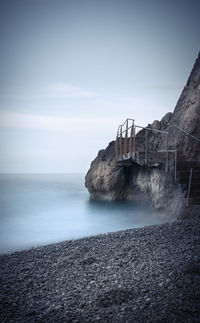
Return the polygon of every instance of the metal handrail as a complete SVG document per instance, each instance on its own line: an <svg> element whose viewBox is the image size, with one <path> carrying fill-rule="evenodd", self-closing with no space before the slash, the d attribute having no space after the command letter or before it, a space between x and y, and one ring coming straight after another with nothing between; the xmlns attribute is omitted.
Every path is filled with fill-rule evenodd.
<svg viewBox="0 0 200 323"><path fill-rule="evenodd" d="M124 123L118 126L118 130L117 131L115 148L116 152L116 157L118 161L119 155L121 160L123 157L123 151L124 153L125 158L129 156L131 154L132 157L132 154L134 159L136 155L136 143L135 141L137 137L136 134L136 128L144 129L145 131L145 161L147 165L148 159L148 131L150 131L160 133L166 135L166 151L165 149L166 155L166 172L168 172L169 162L169 152L171 152L169 149L168 141L168 137L169 133L166 131L155 129L148 127L144 127L137 125L133 124L135 120L131 118L127 118ZM124 141L124 148L122 145L123 134L125 134ZM131 130L129 144L128 141L129 135L129 130ZM132 125L130 127L129 125L129 121L132 121ZM175 180L176 178L176 168L175 170ZM175 162L175 169L176 167L176 160ZM133 140L132 144L131 140ZM124 128L125 125L125 130ZM119 147L118 145L119 142Z"/></svg>
<svg viewBox="0 0 200 323"><path fill-rule="evenodd" d="M125 125L126 122L130 120L131 121L136 121L134 119L128 118L127 118L123 124L119 125L119 127Z"/></svg>
<svg viewBox="0 0 200 323"><path fill-rule="evenodd" d="M119 132L119 128L124 126L125 125L128 120L129 122L129 120L134 122L136 120L129 118L127 118L124 123L118 126L118 130ZM130 128L130 127L129 126L129 128Z"/></svg>
<svg viewBox="0 0 200 323"><path fill-rule="evenodd" d="M131 126L126 129L120 132L120 134L122 134L128 130L132 128L132 126ZM119 127L121 127L120 125Z"/></svg>
<svg viewBox="0 0 200 323"><path fill-rule="evenodd" d="M176 125L172 125L181 131L188 135L194 139L200 142L200 139L194 136L181 128Z"/></svg>
<svg viewBox="0 0 200 323"><path fill-rule="evenodd" d="M134 125L135 129L136 127L138 128L147 130L161 133L168 134L170 133L166 131L163 131L147 127L137 126L139 125ZM176 125L171 125L169 126L173 126L175 127L189 136L196 140L200 142L200 139L194 136L188 132ZM135 121L134 119L128 118L127 118L124 123L118 126L118 130L121 126L122 128L126 123L126 122L130 120L131 121ZM122 131L122 133L126 132L126 130L128 130L133 126L129 126L131 127L128 127L128 129Z"/></svg>
<svg viewBox="0 0 200 323"><path fill-rule="evenodd" d="M135 125L135 127L147 130L161 133L168 134L168 132L155 129L146 127L142 127L142 126Z"/></svg>
<svg viewBox="0 0 200 323"><path fill-rule="evenodd" d="M138 126L139 125L134 125L135 128L138 128L151 131L157 132L165 134L168 134L168 132L155 129L146 127ZM128 130L132 128L132 126L129 127L121 132L121 134L122 134ZM132 119L127 119L124 124L118 126L118 131L119 129L119 128L123 126L126 122L128 120L134 120ZM119 135L119 132L118 133Z"/></svg>

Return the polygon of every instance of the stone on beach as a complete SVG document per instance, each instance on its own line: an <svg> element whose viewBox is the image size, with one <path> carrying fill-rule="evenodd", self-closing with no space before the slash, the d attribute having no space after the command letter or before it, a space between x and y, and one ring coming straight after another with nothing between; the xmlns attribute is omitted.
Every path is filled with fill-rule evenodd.
<svg viewBox="0 0 200 323"><path fill-rule="evenodd" d="M198 322L200 315L200 254L199 250L200 244L200 220L180 221L172 223L122 231L69 241L6 255L0 257L1 270L0 279L1 288L0 317L0 322L34 322L38 321L47 322L136 322L170 322L174 321L181 322Z"/></svg>

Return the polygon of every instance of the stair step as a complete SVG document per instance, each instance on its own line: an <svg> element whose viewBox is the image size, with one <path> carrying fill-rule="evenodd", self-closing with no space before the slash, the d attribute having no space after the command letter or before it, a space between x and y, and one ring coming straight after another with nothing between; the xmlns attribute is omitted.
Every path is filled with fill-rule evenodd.
<svg viewBox="0 0 200 323"><path fill-rule="evenodd" d="M199 198L200 200L200 191L196 192L190 192L190 198ZM186 189L183 193L184 193L184 197L188 197L187 196L188 193Z"/></svg>
<svg viewBox="0 0 200 323"><path fill-rule="evenodd" d="M194 184L191 184L191 191L200 191L200 182L197 186L194 182ZM184 190L188 190L188 183L182 183L182 185L181 185L183 189Z"/></svg>
<svg viewBox="0 0 200 323"><path fill-rule="evenodd" d="M177 172L181 174L190 174L191 168L185 169L181 169L177 168ZM195 168L192 168L192 173L196 175L200 175L200 167L199 169Z"/></svg>
<svg viewBox="0 0 200 323"><path fill-rule="evenodd" d="M180 177L189 177L190 175L190 171L183 171L185 172L181 171L182 172L178 171L177 172ZM193 171L192 174L192 178L197 177L200 179L200 171Z"/></svg>
<svg viewBox="0 0 200 323"><path fill-rule="evenodd" d="M182 162L180 164L180 161L177 165L177 169L184 169L182 170L186 169L195 168L200 169L200 161L186 161Z"/></svg>
<svg viewBox="0 0 200 323"><path fill-rule="evenodd" d="M147 154L149 158L160 158L166 161L166 154L156 154L158 155L149 153ZM175 165L174 157L173 159L173 157L168 155L168 162L170 160L174 162Z"/></svg>
<svg viewBox="0 0 200 323"><path fill-rule="evenodd" d="M178 177L179 182L182 184L189 184L189 177L187 178L182 178ZM191 184L191 185L195 184L194 185L199 187L200 183L200 180L197 178L193 178Z"/></svg>
<svg viewBox="0 0 200 323"><path fill-rule="evenodd" d="M191 168L178 168L177 166L177 171L181 172L182 173L186 172L190 172ZM193 166L192 171L197 173L200 172L200 168L194 167Z"/></svg>
<svg viewBox="0 0 200 323"><path fill-rule="evenodd" d="M200 205L200 198L190 198L189 201L189 205Z"/></svg>
<svg viewBox="0 0 200 323"><path fill-rule="evenodd" d="M191 191L197 192L195 191L200 191L200 183L192 183L190 187ZM181 183L181 186L186 189L188 189L188 187L189 183L187 182L185 183Z"/></svg>
<svg viewBox="0 0 200 323"><path fill-rule="evenodd" d="M190 197L193 198L199 198L200 200L200 191L191 191L190 193Z"/></svg>
<svg viewBox="0 0 200 323"><path fill-rule="evenodd" d="M184 180L185 181L189 181L190 176L187 174L182 175L179 173L177 173L177 177L180 179ZM200 176L194 174L194 176L192 176L192 183L195 179L196 183L198 180L200 183Z"/></svg>

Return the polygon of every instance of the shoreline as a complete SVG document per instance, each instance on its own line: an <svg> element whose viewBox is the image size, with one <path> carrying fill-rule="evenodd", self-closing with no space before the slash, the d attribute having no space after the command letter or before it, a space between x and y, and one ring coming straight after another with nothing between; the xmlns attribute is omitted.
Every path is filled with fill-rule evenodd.
<svg viewBox="0 0 200 323"><path fill-rule="evenodd" d="M179 222L185 219L173 219L167 218L166 222L141 226L125 229L121 229L114 231L110 231L103 233L99 233L88 235L83 235L85 236L71 238L59 241L54 241L47 243L27 246L27 247L21 249L21 248L14 250L4 251L1 253L0 251L0 258L4 256L11 256L14 254L18 254L23 252L27 252L41 249L42 248L47 248L51 246L62 244L79 240L89 239L99 237L106 235L105 236L112 234L117 234L122 232L126 232L134 230L137 230L145 228L149 228L162 225L165 224L170 224L175 222Z"/></svg>
<svg viewBox="0 0 200 323"><path fill-rule="evenodd" d="M1 293L0 318L2 322L18 321L23 322L48 321L69 322L117 322L180 321L197 322L200 316L199 302L200 298L200 220L195 218L190 220L183 220L157 225L125 230L78 239L60 242L7 254L0 255L1 272L0 277Z"/></svg>

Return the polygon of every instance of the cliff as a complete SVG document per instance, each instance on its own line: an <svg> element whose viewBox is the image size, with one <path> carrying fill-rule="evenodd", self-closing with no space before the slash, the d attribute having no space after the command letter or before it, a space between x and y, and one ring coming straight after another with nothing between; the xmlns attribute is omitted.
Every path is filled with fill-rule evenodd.
<svg viewBox="0 0 200 323"><path fill-rule="evenodd" d="M150 201L155 208L165 208L171 197L170 207L179 211L181 207L182 189L178 182L174 183L173 172L171 168L167 174L162 167L143 167L134 162L131 164L122 166L117 163L115 155L115 141L111 141L106 149L100 151L95 159L91 164L90 168L85 178L85 184L89 192L92 199L120 200L124 199ZM169 149L177 149L178 153L178 162L185 160L200 160L200 142L185 134L180 128L194 136L200 139L200 52L186 84L172 113L167 113L160 121L156 120L148 127L159 130L168 131L169 135ZM152 150L161 150L166 148L166 138L161 134L151 132L148 140ZM143 128L136 137L142 136L145 130Z"/></svg>
<svg viewBox="0 0 200 323"><path fill-rule="evenodd" d="M160 130L169 131L169 144L172 149L176 147L178 151L182 158L189 160L200 159L200 142L194 140L189 136L186 135L177 128L178 127L186 131L195 137L200 138L200 52L194 65L185 87L184 88L176 105L173 113L168 113L159 121L153 121L152 127ZM159 149L164 149L166 144L161 135L159 136L155 135L155 133L152 133L152 142L155 147L156 144Z"/></svg>

